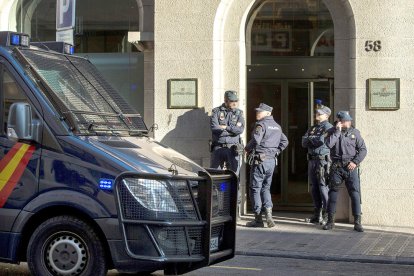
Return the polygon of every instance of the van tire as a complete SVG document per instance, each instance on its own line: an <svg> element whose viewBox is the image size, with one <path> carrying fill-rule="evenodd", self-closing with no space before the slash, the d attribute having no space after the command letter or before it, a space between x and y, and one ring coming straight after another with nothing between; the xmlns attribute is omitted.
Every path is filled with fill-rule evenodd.
<svg viewBox="0 0 414 276"><path fill-rule="evenodd" d="M73 216L57 216L47 220L37 227L30 239L27 250L27 260L30 271L32 275L45 276L60 275L87 276L91 275L102 276L106 275L107 271L107 266L105 260L105 252L102 243L92 227L83 221Z"/></svg>

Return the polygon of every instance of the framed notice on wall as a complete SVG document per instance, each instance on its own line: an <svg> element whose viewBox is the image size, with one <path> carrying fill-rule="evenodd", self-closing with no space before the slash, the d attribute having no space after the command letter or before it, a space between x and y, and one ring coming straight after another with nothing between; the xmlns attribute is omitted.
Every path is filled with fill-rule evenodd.
<svg viewBox="0 0 414 276"><path fill-rule="evenodd" d="M195 78L191 78L189 79L172 79L168 80L168 108L173 109L189 109L198 107L198 80Z"/></svg>
<svg viewBox="0 0 414 276"><path fill-rule="evenodd" d="M371 110L396 110L400 108L400 79L396 78L373 78L368 80L368 108Z"/></svg>

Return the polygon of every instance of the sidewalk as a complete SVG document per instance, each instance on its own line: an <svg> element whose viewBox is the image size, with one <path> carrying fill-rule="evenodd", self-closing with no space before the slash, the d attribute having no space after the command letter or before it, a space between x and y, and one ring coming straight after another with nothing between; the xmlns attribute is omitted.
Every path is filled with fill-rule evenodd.
<svg viewBox="0 0 414 276"><path fill-rule="evenodd" d="M353 231L353 224L337 223L335 229L331 231L322 231L321 226L305 223L304 219L309 215L301 214L274 213L277 225L273 228L245 228L245 223L252 220L253 216L243 216L237 227L236 255L259 256L267 256L304 259L337 261L377 263L402 264L414 265L414 228L399 229L392 227L376 227L364 226L366 232L360 233Z"/></svg>

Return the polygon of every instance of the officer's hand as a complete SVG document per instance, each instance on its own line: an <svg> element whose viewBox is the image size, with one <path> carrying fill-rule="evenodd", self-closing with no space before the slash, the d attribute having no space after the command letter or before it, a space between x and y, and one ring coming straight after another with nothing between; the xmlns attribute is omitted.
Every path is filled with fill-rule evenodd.
<svg viewBox="0 0 414 276"><path fill-rule="evenodd" d="M219 127L224 130L228 127L225 125L220 125Z"/></svg>
<svg viewBox="0 0 414 276"><path fill-rule="evenodd" d="M349 171L353 171L357 166L355 163L351 162L350 162L347 167L347 168Z"/></svg>
<svg viewBox="0 0 414 276"><path fill-rule="evenodd" d="M337 125L336 123L336 128L340 131L342 131L343 125L341 121L338 121Z"/></svg>

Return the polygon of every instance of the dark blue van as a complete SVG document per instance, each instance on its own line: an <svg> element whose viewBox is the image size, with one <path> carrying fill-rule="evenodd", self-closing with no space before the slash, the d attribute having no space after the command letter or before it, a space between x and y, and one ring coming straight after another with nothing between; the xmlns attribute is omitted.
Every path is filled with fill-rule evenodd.
<svg viewBox="0 0 414 276"><path fill-rule="evenodd" d="M37 43L34 47L26 34L0 31L0 261L14 263L27 262L32 275L106 275L107 270L114 268L122 272L150 272L163 269L168 274L180 274L232 258L235 251L237 177L233 172L204 169L182 155L149 137L147 128L141 117L105 80L88 60L71 55L70 45L55 43Z"/></svg>

